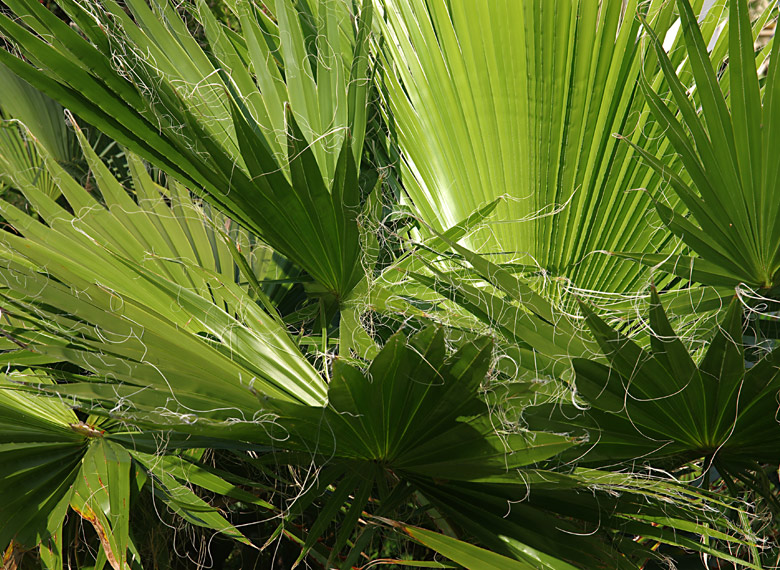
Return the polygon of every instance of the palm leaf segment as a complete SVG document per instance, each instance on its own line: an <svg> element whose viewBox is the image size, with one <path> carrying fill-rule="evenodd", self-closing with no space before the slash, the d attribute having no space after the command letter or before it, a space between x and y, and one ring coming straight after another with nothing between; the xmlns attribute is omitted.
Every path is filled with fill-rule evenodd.
<svg viewBox="0 0 780 570"><path fill-rule="evenodd" d="M657 265L684 278L707 284L734 287L742 283L764 295L776 296L780 278L780 167L771 150L777 147L780 134L780 42L774 41L765 85L760 87L756 66L762 64L762 58L756 58L747 2L730 2L728 39L730 63L719 84L718 73L719 57L710 62L706 39L702 37L693 11L687 0L679 0L678 4L696 89L687 89L678 77L656 33L649 31L671 93L671 100L667 101L644 80L641 84L652 111L680 158L690 181L672 172L644 150L639 150L651 166L668 177L671 187L690 213L690 219L684 210L656 202L656 208L665 225L690 247L699 257L631 254L648 265ZM731 92L728 100L724 94L724 89Z"/></svg>
<svg viewBox="0 0 780 570"><path fill-rule="evenodd" d="M35 145L29 142L30 135L26 128L35 133L35 139L41 144L62 164L73 163L80 154L75 137L68 129L63 118L63 107L25 82L0 63L0 79L4 86L4 96L0 104L0 116L4 119L0 127L0 189L13 186L9 172L19 176L27 176L32 184L42 177L46 179L47 185L37 184L49 196L55 197L60 194L37 153Z"/></svg>
<svg viewBox="0 0 780 570"><path fill-rule="evenodd" d="M399 472L423 474L432 477L471 479L529 464L550 456L571 445L567 439L551 434L521 434L499 437L485 415L485 403L476 396L492 356L492 343L486 337L468 344L447 360L443 332L430 326L407 341L402 334L394 334L364 373L348 364L336 360L328 394L329 407L322 410L278 403L281 424L290 435L290 442L303 450L378 463ZM326 428L314 429L325 424Z"/></svg>
<svg viewBox="0 0 780 570"><path fill-rule="evenodd" d="M92 194L83 188L39 145L34 145L48 176L31 177L11 170L13 184L23 192L42 221L4 202L0 208L21 235L3 232L2 299L5 322L2 361L18 369L28 364L37 368L10 373L0 379L0 478L6 483L0 491L0 550L16 553L39 546L41 560L50 568L62 567L64 521L69 508L95 529L101 544L98 556L113 568L140 568L140 558L129 530L130 499L144 489L189 523L213 529L249 545L247 538L187 485L193 484L267 510L273 507L183 457L163 457L154 438L136 431L124 433L104 417L90 416L83 422L65 401L111 402L112 411L130 417L130 410L146 406L158 417L235 416L252 417L258 406L250 404L258 391L309 403L323 403L326 385L272 316L260 310L244 286L237 285L235 260L242 259L247 271L264 271L254 254L263 251L223 216L209 212L176 183L167 188L155 184L139 158L127 153L136 201L121 186L77 131L97 186ZM43 192L54 179L74 215ZM48 365L67 360L90 373L80 376ZM31 393L55 395L48 399Z"/></svg>
<svg viewBox="0 0 780 570"><path fill-rule="evenodd" d="M285 438L280 447L317 455L331 467L314 492L320 494L328 483L338 481L337 489L312 528L305 548L310 547L334 515L333 511L351 494L354 498L339 531L334 556L343 545L371 496L378 496L381 506L376 514L386 516L392 513L397 501L418 487L413 481L455 478L469 480L505 472L545 459L571 446L569 439L553 434L528 432L502 435L496 433L477 392L484 378L492 354L492 342L484 338L467 344L447 359L443 331L430 327L407 340L400 333L393 336L364 372L340 361L336 362L329 390L329 406L321 410L286 404L275 406ZM354 564L357 547L344 562L342 568ZM364 531L361 541L369 540L377 528ZM396 489L388 495L388 484Z"/></svg>
<svg viewBox="0 0 780 570"><path fill-rule="evenodd" d="M234 7L242 26L243 40L216 20L202 2L198 12L213 54L207 57L170 3L155 4L156 14L142 1L127 3L133 18L111 0L89 7L67 0L60 4L85 35L86 39L36 2L21 0L8 4L29 28L1 15L0 30L15 40L34 67L2 50L0 62L92 124L101 124L107 134L197 191L201 191L226 214L308 271L329 292L343 298L363 276L357 219L360 212L358 173L365 129L368 62L366 44L372 9L367 1L358 20L345 2L322 0L313 13L299 13L284 1L274 20L248 2L237 2ZM121 54L111 49L126 46Z"/></svg>

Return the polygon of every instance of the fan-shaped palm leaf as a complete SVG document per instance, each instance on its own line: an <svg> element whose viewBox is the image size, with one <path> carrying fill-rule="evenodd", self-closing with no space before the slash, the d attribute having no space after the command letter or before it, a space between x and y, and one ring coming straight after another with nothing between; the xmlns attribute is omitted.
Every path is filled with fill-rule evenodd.
<svg viewBox="0 0 780 570"><path fill-rule="evenodd" d="M647 124L646 104L635 86L643 66L637 12L653 20L662 34L674 23L673 7L664 2L565 2L553 4L505 1L465 2L386 0L381 21L386 56L388 104L403 157L400 167L407 192L424 219L440 232L480 206L502 195L508 196L489 229L474 234L466 245L481 253L497 253L533 272L539 270L571 280L576 286L603 291L626 291L640 284L638 270L592 252L641 244L663 249L670 241L667 233L657 232L645 217L650 202L644 193L629 190L658 187L662 179L634 160L635 153L602 133L627 132L638 144L649 144L659 127ZM703 25L706 34L714 33L723 4L715 3ZM649 152L664 153L665 143Z"/></svg>
<svg viewBox="0 0 780 570"><path fill-rule="evenodd" d="M744 347L742 343L742 305L736 298L732 301L701 362L697 365L669 324L655 292L649 322L653 332L650 346L644 349L613 330L585 306L586 321L610 365L587 359L574 359L577 393L592 409L583 413L564 403L550 417L548 408L538 414L558 421L557 426L574 425L586 426L593 431L593 461L625 460L634 461L638 457L668 465L703 458L714 462L721 473L738 474L755 461L775 463L780 455L780 449L775 443L780 429L774 417L776 406L775 395L780 387L780 369L777 364L777 351L771 351L752 367L746 368Z"/></svg>
<svg viewBox="0 0 780 570"><path fill-rule="evenodd" d="M314 14L314 45L301 30L298 13L287 3L279 3L278 25L248 3L237 3L246 39L239 41L201 5L199 11L214 58L206 55L168 2L155 4L156 13L140 0L127 3L133 18L111 0L88 8L67 0L61 4L87 39L35 2L12 0L9 5L29 28L1 15L0 28L17 43L36 68L0 49L0 58L9 68L92 123L100 123L106 133L199 192L204 192L216 206L308 271L328 291L343 298L362 277L358 220L360 201L357 166L360 162L365 121L368 63L365 44L371 19L371 3L365 3L360 18L352 14L346 2L323 0ZM273 36L283 40L272 50ZM318 50L309 54L311 44Z"/></svg>
<svg viewBox="0 0 780 570"><path fill-rule="evenodd" d="M152 181L141 161L131 158L138 202L132 199L85 143L84 148L106 205L100 203L51 160L46 164L75 213L70 213L23 179L18 183L46 224L8 204L0 205L3 215L24 237L5 231L1 239L12 256L3 261L2 273L4 310L27 323L28 328L12 332L30 351L68 360L105 379L122 380L124 387L105 388L111 396L160 389L174 402L199 409L239 407L252 416L253 406L246 407L246 399L253 391L312 404L325 401L325 383L297 348L275 316L260 310L246 290L235 283L235 269L230 244L211 228L221 220L209 220L191 201L187 191L174 184L170 193Z"/></svg>
<svg viewBox="0 0 780 570"><path fill-rule="evenodd" d="M641 85L653 112L685 167L690 183L640 148L651 166L668 177L672 188L690 212L690 219L683 210L656 201L656 208L665 225L697 253L698 257L684 256L630 255L648 264L660 266L684 278L708 284L734 287L743 283L766 294L775 295L780 282L780 191L777 160L770 154L780 131L780 106L777 101L780 88L780 44L774 42L765 86L760 88L747 2L731 1L730 8L728 82L722 87L718 81L719 69L710 62L707 45L688 0L680 0L678 4L687 48L695 81L695 91L682 85L656 34L651 32L653 43L679 113L643 80Z"/></svg>

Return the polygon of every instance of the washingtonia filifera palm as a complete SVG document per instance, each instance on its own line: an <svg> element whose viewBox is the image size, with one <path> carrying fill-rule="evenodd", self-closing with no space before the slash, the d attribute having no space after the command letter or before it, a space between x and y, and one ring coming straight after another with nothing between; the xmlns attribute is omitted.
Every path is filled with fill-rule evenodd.
<svg viewBox="0 0 780 570"><path fill-rule="evenodd" d="M669 255L681 232L658 225L646 194L624 190L662 185L663 177L634 158L637 152L662 161L678 141L656 136L673 123L652 125L647 110L666 117L654 93L673 83L669 70L692 71L698 92L712 84L700 43L711 40L715 62L736 40L742 54L727 65L731 95L702 102L703 119L674 98L686 122L704 120L714 146L712 113L726 106L751 119L719 159L734 153L741 184L771 178L767 161L743 170L744 159L754 157L757 78L747 45L753 39L741 2L733 1L730 32L714 37L725 20L725 2L715 2L697 25L689 3L574 1L537 3L393 0L229 1L218 19L203 0L178 7L165 1L61 0L59 16L34 0L6 0L0 30L15 51L0 50L0 63L75 113L67 136L79 139L90 176L77 181L46 141L20 137L0 159L3 180L25 197L22 209L0 201L0 296L3 319L0 360L7 370L0 384L0 548L34 567L62 569L67 563L141 569L159 561L141 546L138 510L199 527L235 540L219 561L237 568L250 551L287 539L296 551L270 562L348 568L409 548L416 566L437 564L434 551L468 568L641 568L686 549L755 569L769 558L750 529L751 513L737 498L674 481L611 469L704 457L735 478L746 461L777 459L775 446L758 443L776 432L770 397L778 388L774 352L745 371L739 305L734 304L698 363L676 337L656 295L651 300L654 336L621 337L589 309L564 312L550 283L630 293L646 279L641 266L596 252L631 247ZM127 180L115 177L78 127L86 123L123 144ZM670 39L671 52L646 48L641 18ZM673 182L699 184L690 153L667 164L687 168ZM73 520L81 525L89 549L66 542ZM672 35L679 17L690 58ZM701 211L686 193L673 207ZM624 132L637 147L619 144L613 132ZM680 282L668 274L662 282L673 290Z"/></svg>

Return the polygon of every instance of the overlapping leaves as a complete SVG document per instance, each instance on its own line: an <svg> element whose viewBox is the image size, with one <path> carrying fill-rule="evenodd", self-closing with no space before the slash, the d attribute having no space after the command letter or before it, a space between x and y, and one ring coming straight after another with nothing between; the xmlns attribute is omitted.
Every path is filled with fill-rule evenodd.
<svg viewBox="0 0 780 570"><path fill-rule="evenodd" d="M667 155L668 142L656 143L659 126L648 122L647 104L635 84L643 69L652 83L659 70L644 59L638 14L644 15L663 34L675 23L674 5L666 2L538 2L494 1L478 3L410 0L386 0L381 23L387 67L387 104L403 158L400 166L408 195L423 219L440 232L500 195L508 197L499 208L497 219L463 243L482 253L501 254L498 259L515 263L529 271L565 277L578 287L599 291L626 292L641 283L640 269L594 252L651 245L663 251L670 246L669 233L659 232L645 219L649 200L645 193L629 191L638 188L656 189L663 179L635 159L635 151L609 135L619 131L654 155ZM708 3L695 1L697 11L708 5L707 17L702 20L702 34L712 39L719 23L723 2ZM674 63L687 70L684 52L674 51Z"/></svg>
<svg viewBox="0 0 780 570"><path fill-rule="evenodd" d="M22 24L0 14L0 30L14 40L33 66L0 49L0 58L10 69L128 147L211 200L222 211L304 268L329 292L344 297L362 277L357 219L360 203L357 168L361 157L365 124L368 63L365 45L371 18L371 3L365 2L359 19L344 2L329 0L318 3L313 28L305 35L298 19L303 18L288 2L280 3L276 23L249 2L236 4L245 36L240 41L201 4L199 11L211 48L209 57L194 39L170 3L155 4L156 13L142 0L127 3L132 18L112 0L89 7L67 0L61 4L83 36L37 3L27 0L9 2ZM315 82L309 56L317 62ZM308 54L311 44L319 51Z"/></svg>
<svg viewBox="0 0 780 570"><path fill-rule="evenodd" d="M226 450L281 480L279 466L296 474L311 470L315 481L288 505L277 532L292 535L325 566L353 566L384 520L409 505L449 535L409 529L411 535L467 566L511 564L543 568L640 567L653 557L654 542L677 545L739 564L759 567L690 534L756 550L754 541L734 538L728 502L679 484L554 464L560 453L582 453L563 432L582 426L594 450L579 461L683 461L704 456L728 473L753 460L778 461L773 403L779 374L774 353L745 370L739 305L732 304L703 361L697 364L676 337L655 295L652 304L653 337L643 349L583 308L594 345L514 270L477 255L456 241L513 255L522 270L565 274L578 284L622 291L638 282L635 269L589 253L600 247L667 246L671 236L642 223L647 195L622 191L642 184L655 189L661 179L632 159L634 149L595 134L628 128L646 156L663 156L670 142L653 136L671 122L646 130L645 102L632 86L642 67L639 12L664 34L676 19L673 3L576 3L554 6L491 1L476 11L456 2L382 1L375 47L385 60L386 118L403 151L402 180L411 200L434 229L421 247L450 248L470 269L428 253L388 264L459 304L495 331L503 358L492 371L493 345L465 318L457 335L424 325L415 336L370 334L361 324L362 309L402 313L393 325L414 327L427 322L426 299L391 299L396 290L376 286L360 261L375 261L360 239L365 193L359 182L370 65L366 51L374 4L336 1L227 4L237 26L224 26L202 2L189 8L203 26L205 49L194 39L174 7L166 2L60 2L74 26L64 24L33 0L6 0L19 19L0 16L0 26L28 60L0 51L6 65L171 175L159 185L138 157L128 154L134 192L128 193L81 139L97 188L83 189L54 160L45 160L47 179L64 197L55 201L37 177L10 173L36 213L0 205L11 230L2 234L3 363L20 370L0 392L0 463L13 483L1 491L0 548L11 539L43 545L42 556L56 567L58 528L69 505L96 529L103 559L119 566L136 558L125 507L135 490L149 490L185 520L246 540L188 486L195 485L264 509L274 508L189 458L155 446L163 428L169 441ZM657 57L686 123L695 118L679 99L670 69L693 70L707 125L698 131L688 124L697 152L717 143L725 108L746 121L733 125L734 141L711 151L726 164L731 157L743 190L759 179L773 180L769 162L755 163L757 93L743 3L732 2L732 27L713 43L716 63L728 37L742 49L729 65L728 82L743 101L722 101L702 88L713 85L701 39L714 36L725 3L717 1L699 27L683 1L682 26L693 57L658 50ZM330 365L327 335L335 330L334 312L321 310L321 367L315 370L282 325L252 257L256 243L236 222L260 236L319 282L308 293L340 301L342 354ZM580 399L551 408L505 410L498 392L527 389L517 370L564 380L572 363ZM512 195L495 230L465 235L471 221L484 219L504 192ZM86 410L132 423L133 430L101 432L105 421L65 407L58 398ZM646 57L648 105L663 118L665 106L652 96L664 83ZM755 238L735 244L767 253L774 226L753 224ZM708 198L679 197L701 225ZM731 276L771 292L773 274L753 280L731 268ZM221 213L206 208L174 179L207 196ZM777 190L767 184L752 209L758 211ZM543 420L533 432L515 422L524 415ZM661 205L657 212L683 240L693 233L675 228ZM366 207L375 224L380 210L374 195ZM300 514L306 537L288 524ZM493 554L462 541L478 541Z"/></svg>
<svg viewBox="0 0 780 570"><path fill-rule="evenodd" d="M40 547L40 557L48 569L62 568L64 559L63 524L70 508L95 530L101 547L98 557L115 569L141 568L141 557L132 539L130 519L132 487L154 492L160 499L189 521L224 533L246 543L246 538L220 514L181 482L183 475L162 458L125 448L121 439L114 441L104 427L120 432L116 424L94 416L81 420L73 410L60 400L29 393L29 386L53 387L54 383L45 375L28 370L5 375L0 380L0 474L3 483L0 493L0 548L4 553L8 546L22 551ZM229 486L216 475L207 480L201 475L199 466L193 465L187 481L232 494ZM249 494L250 502L258 502Z"/></svg>
<svg viewBox="0 0 780 570"><path fill-rule="evenodd" d="M29 353L69 361L94 374L87 389L97 397L123 401L129 395L142 402L146 390L159 391L180 414L190 410L239 409L251 416L255 408L246 404L252 391L310 403L324 402L324 382L273 315L262 310L244 287L237 285L232 239L250 249L246 234L222 235L213 227L226 221L222 218L210 219L192 202L186 190L174 184L169 191L154 183L140 160L130 157L138 201L133 200L85 143L84 149L105 202L104 206L51 160L46 163L74 213L68 211L22 178L18 184L42 218L43 222L6 203L0 205L3 215L18 233L4 232L0 238L7 254L0 269L4 307L17 327L8 333Z"/></svg>

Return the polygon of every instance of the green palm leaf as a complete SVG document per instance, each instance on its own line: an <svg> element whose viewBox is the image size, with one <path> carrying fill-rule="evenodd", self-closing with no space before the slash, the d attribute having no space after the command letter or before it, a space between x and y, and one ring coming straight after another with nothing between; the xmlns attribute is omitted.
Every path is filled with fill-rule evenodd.
<svg viewBox="0 0 780 570"><path fill-rule="evenodd" d="M669 234L656 232L644 219L649 203L647 194L628 190L658 187L662 178L635 161L636 153L601 133L628 132L638 145L652 141L657 128L647 123L646 104L634 86L643 68L637 12L656 22L660 32L668 29L674 21L670 5L661 2L635 3L564 2L552 9L544 3L495 2L459 3L387 0L381 22L386 60L388 105L404 160L400 167L410 199L425 221L441 232L478 207L504 194L509 197L499 208L496 222L469 238L467 245L480 253L504 253L503 258L556 277L564 276L580 287L602 291L627 291L641 284L639 270L593 252L626 248L635 243L664 250L670 243ZM718 17L707 20L705 30L714 32ZM665 154L666 144L650 151ZM711 9L716 17L720 5Z"/></svg>
<svg viewBox="0 0 780 570"><path fill-rule="evenodd" d="M0 206L5 217L24 237L5 232L1 240L15 256L6 259L1 270L6 311L26 322L28 330L19 332L22 340L33 352L71 361L107 381L124 382L118 390L133 392L140 386L164 392L175 402L201 409L237 406L251 416L255 408L246 402L252 391L314 404L325 400L324 382L274 317L259 308L245 289L236 284L231 248L213 228L225 219L209 220L183 188L173 185L171 192L153 183L140 160L130 158L139 201L132 200L86 143L84 148L106 205L101 204L51 160L46 164L76 214L72 214L22 179L19 184L47 225L7 204ZM30 329L39 329L44 335L33 334Z"/></svg>
<svg viewBox="0 0 780 570"><path fill-rule="evenodd" d="M0 108L7 118L12 118L24 124L34 133L37 139L55 159L62 163L69 163L79 156L78 146L72 133L68 131L62 106L28 84L22 80L6 67L0 64L0 79L5 87L5 96L0 104ZM24 170L18 167L13 170Z"/></svg>
<svg viewBox="0 0 780 570"><path fill-rule="evenodd" d="M185 478L173 460L125 449L122 438L113 439L113 434L101 429L105 422L95 417L87 418L91 423L80 421L75 412L62 401L30 393L31 385L44 390L55 385L49 377L29 370L4 376L0 381L0 475L4 483L0 492L0 550L5 551L11 541L28 549L40 546L42 559L48 560L51 568L62 568L62 528L69 507L95 529L99 542L101 556L114 568L139 567L140 559L130 533L131 477L140 477L139 468L148 469L155 478L153 491L187 521L213 529L246 543L247 539L219 513L177 480ZM190 465L191 482L269 508L249 493L237 491L216 475L200 473L198 465ZM125 441L132 445L134 440L131 432Z"/></svg>
<svg viewBox="0 0 780 570"><path fill-rule="evenodd" d="M362 278L357 220L360 203L358 175L365 125L368 61L365 44L371 19L371 3L364 3L361 18L355 20L346 3L323 0L316 16L319 52L310 55L318 63L315 83L307 49L308 39L300 29L298 14L286 3L280 3L277 28L248 3L238 3L247 44L228 42L227 31L201 3L199 13L216 56L237 64L228 77L219 61L210 59L187 30L171 5L159 2L152 10L142 1L128 3L133 19L111 0L93 12L68 0L61 5L80 26L86 40L34 1L22 0L9 4L30 27L29 31L4 15L0 20L2 31L16 40L36 68L0 50L0 59L15 72L92 123L100 123L106 133L211 200L220 209L308 271L329 292L343 298ZM270 33L283 38L278 53L270 51L264 37ZM114 69L110 59L118 57L131 72ZM111 45L125 45L124 53L111 53ZM106 41L106 33L118 36L113 43Z"/></svg>
<svg viewBox="0 0 780 570"><path fill-rule="evenodd" d="M401 526L402 530L418 541L466 568L475 570L479 569L492 570L527 570L543 568L553 570L570 570L574 567L562 561L555 560L543 555L536 558L535 563L523 562L497 554L451 537L420 528Z"/></svg>
<svg viewBox="0 0 780 570"><path fill-rule="evenodd" d="M12 86L11 115L30 123L0 132L0 178L24 198L0 203L0 236L0 469L0 548L11 554L38 546L36 565L60 569L73 557L116 568L155 565L139 540L146 523L129 514L172 516L235 541L223 564L243 565L252 546L287 536L301 548L276 564L352 568L404 539L415 559L442 555L470 568L644 568L684 550L736 566L759 568L771 553L754 533L762 507L742 503L756 492L777 507L759 461L780 462L774 394L779 390L776 349L747 366L740 305L734 300L717 329L699 325L741 282L772 297L777 268L771 151L777 59L763 83L754 72L771 50L750 51L769 10L750 27L745 2L672 2L373 0L232 0L214 8L205 0L175 6L165 0L60 0L57 15L34 0L6 0L0 31L14 49L0 51L0 76ZM723 475L729 494L641 474L640 468L697 467L702 459ZM127 176L117 177L77 123L94 125L127 148ZM619 330L585 303L577 315L571 292L588 299L628 295L610 308ZM78 181L57 144L78 139L90 176ZM640 260L670 272L642 299L647 270L629 260ZM65 539L78 526L91 526L86 554ZM73 133L46 117L70 108ZM678 289L688 281L710 283L712 288ZM674 194L658 197L667 181Z"/></svg>
<svg viewBox="0 0 780 570"><path fill-rule="evenodd" d="M656 293L650 314L651 345L644 349L609 327L587 307L583 307L587 323L610 365L587 359L574 359L577 393L592 408L583 415L565 404L559 419L570 425L586 426L594 432L593 461L624 460L633 461L639 453L647 461L670 465L703 458L714 462L722 473L740 473L751 461L775 462L780 454L780 448L774 444L779 427L774 418L774 395L780 387L776 351L771 351L752 367L746 368L744 347L742 343L742 305L736 298L732 301L702 360L697 364L672 329L660 304Z"/></svg>
<svg viewBox="0 0 780 570"><path fill-rule="evenodd" d="M656 34L651 33L655 49L679 113L644 81L642 86L655 116L664 128L690 179L689 183L673 173L670 177L671 187L692 214L689 220L684 211L657 203L656 207L664 224L694 250L699 257L672 256L666 259L635 254L630 257L702 283L735 287L741 283L771 295L780 282L780 238L776 162L767 153L780 123L776 108L778 44L774 42L766 84L760 89L747 4L738 0L730 3L728 40L729 52L728 81L721 87L717 75L717 60L711 63L706 44L689 3L681 0L679 6L686 46L692 66L697 102L691 101L686 88L677 76ZM641 150L653 168L660 171L664 166ZM700 117L694 107L699 104L702 108Z"/></svg>

